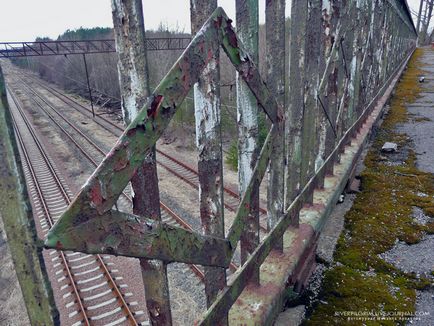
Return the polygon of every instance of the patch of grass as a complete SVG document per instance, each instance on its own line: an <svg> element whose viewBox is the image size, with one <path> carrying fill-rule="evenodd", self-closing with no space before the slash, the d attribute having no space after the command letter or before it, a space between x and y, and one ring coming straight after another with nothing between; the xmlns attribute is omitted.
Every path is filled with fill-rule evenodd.
<svg viewBox="0 0 434 326"><path fill-rule="evenodd" d="M434 223L423 226L415 223L412 217L412 206L420 207L428 216L433 216L434 208L434 175L420 171L416 167L415 153L410 149L411 142L407 136L396 132L396 125L409 119L405 105L416 100L422 87L414 77L407 78L405 75L414 76L422 72L417 68L420 64L419 59L423 50L417 49L409 63L407 71L399 83L390 103L390 109L365 159L365 169L361 176L362 191L357 196L352 208L345 216L345 230L339 239L334 258L336 265L326 272L320 296L321 302L315 309L306 324L311 325L338 324L359 325L362 321L347 321L344 317L334 315L338 311L415 311L415 289L422 289L429 286L429 279L418 279L413 275L403 273L377 256L391 249L398 240L411 244L417 243L425 233L434 233ZM408 155L403 165L397 166L389 165L382 159L381 148L385 141L396 142L400 148L408 148ZM381 325L394 325L406 322L396 321L381 321ZM429 195L425 197L418 196L418 192Z"/></svg>
<svg viewBox="0 0 434 326"><path fill-rule="evenodd" d="M238 145L237 140L233 140L230 145L229 150L226 156L226 163L235 171L239 170L238 169Z"/></svg>
<svg viewBox="0 0 434 326"><path fill-rule="evenodd" d="M269 131L270 127L268 121L267 121L264 113L260 111L258 115L258 147L260 151L264 143ZM229 150L226 157L226 162L234 171L238 171L238 144L236 140L232 140Z"/></svg>

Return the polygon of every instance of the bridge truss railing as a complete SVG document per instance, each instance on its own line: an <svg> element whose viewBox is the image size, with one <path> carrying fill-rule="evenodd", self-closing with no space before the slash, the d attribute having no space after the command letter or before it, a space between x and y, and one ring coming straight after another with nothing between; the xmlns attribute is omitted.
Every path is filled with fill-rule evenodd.
<svg viewBox="0 0 434 326"><path fill-rule="evenodd" d="M250 57L223 10L219 7L196 35L176 63L154 91L145 105L48 235L46 247L92 253L102 253L161 260L167 263L178 262L223 268L228 268L241 238L250 238L252 220L253 196L264 177L277 142L285 142L288 164L279 168L286 171L285 208L259 244L253 243L254 249L211 303L198 324L215 325L228 323L241 324L268 324L281 307L287 292L285 287L299 289L309 274L312 255L321 228L342 191L365 142L370 129L415 47L416 35L405 1L348 1L345 7L341 1L315 1L308 8L308 1L295 1L292 7L289 104L287 108L277 101L260 76L256 65ZM224 238L201 234L112 209L120 194L155 143L167 127L171 119L219 47L223 49L269 119L272 125L253 170L252 176L243 195L233 223ZM274 136L277 128L285 130L285 139ZM153 324L165 324L153 315L149 311ZM276 249L276 244L283 241L283 248Z"/></svg>
<svg viewBox="0 0 434 326"><path fill-rule="evenodd" d="M69 40L47 41L21 42L0 42L0 58L26 57L37 56L67 55L101 53L109 53L116 52L115 41L114 39L103 39L99 40ZM191 41L191 37L176 37L166 38L161 37L157 38L147 38L145 41L147 51L176 50L184 50Z"/></svg>

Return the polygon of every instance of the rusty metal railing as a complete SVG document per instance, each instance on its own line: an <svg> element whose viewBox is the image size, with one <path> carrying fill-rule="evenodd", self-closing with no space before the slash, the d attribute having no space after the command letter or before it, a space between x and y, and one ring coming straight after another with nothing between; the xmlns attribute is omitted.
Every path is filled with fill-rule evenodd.
<svg viewBox="0 0 434 326"><path fill-rule="evenodd" d="M285 142L287 166L279 167L286 170L285 208L280 216L274 216L268 232L259 244L253 248L224 288L220 290L198 324L211 325L230 323L268 323L276 312L272 307L282 307L284 286L294 286L298 289L309 273L309 265L321 227L345 185L372 125L376 121L385 98L390 95L391 90L415 46L416 35L405 1L349 1L344 8L341 1L317 1L308 8L307 1L293 1L291 29L290 78L290 90L288 110L276 101L274 92L270 91L260 76L257 65L249 54L222 8L217 8L149 98L147 102L50 232L46 240L46 247L92 253L102 253L161 260L166 263L179 262L214 267L227 268L241 239L248 232L246 226L255 208L254 196L266 172L278 142ZM146 156L167 127L171 119L193 86L198 81L221 46L272 125L246 185L234 221L225 237L200 234L152 220L112 209L122 191ZM285 139L278 138L277 128L285 130ZM262 286L268 286L267 297L258 289ZM250 283L253 275L256 279L255 284Z"/></svg>

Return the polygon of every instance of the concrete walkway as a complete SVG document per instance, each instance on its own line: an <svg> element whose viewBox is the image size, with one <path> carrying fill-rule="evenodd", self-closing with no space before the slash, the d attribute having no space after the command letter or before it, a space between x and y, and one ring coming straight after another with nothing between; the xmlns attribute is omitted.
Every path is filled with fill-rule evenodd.
<svg viewBox="0 0 434 326"><path fill-rule="evenodd" d="M411 104L406 106L409 113L414 115L413 119L398 127L398 131L406 134L410 137L414 144L414 149L417 156L416 166L421 170L425 172L434 173L434 48L425 48L422 56L420 59L423 64L420 68L423 72L424 81L422 85L423 90L419 93L420 97L416 101Z"/></svg>
<svg viewBox="0 0 434 326"><path fill-rule="evenodd" d="M423 76L424 80L420 97L411 104L406 106L409 114L413 115L411 119L397 128L399 132L407 134L410 138L413 144L415 153L417 158L416 165L419 170L429 173L434 173L434 48L425 48L420 60L422 64ZM404 270L418 274L428 274L434 271L434 235L428 235L421 242L414 245L399 244L391 250L390 254L395 256L395 264L399 269ZM419 320L415 320L411 325L416 326L432 326L434 322L434 285L431 289L424 291L417 291L417 299L416 306L417 312L422 315ZM421 219L434 219L434 216L429 217L425 217ZM418 214L417 208L414 215Z"/></svg>

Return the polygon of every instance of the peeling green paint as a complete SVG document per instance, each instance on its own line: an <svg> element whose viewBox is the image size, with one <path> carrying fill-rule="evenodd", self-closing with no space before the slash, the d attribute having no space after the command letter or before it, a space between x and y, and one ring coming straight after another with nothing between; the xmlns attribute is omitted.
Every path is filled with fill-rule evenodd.
<svg viewBox="0 0 434 326"><path fill-rule="evenodd" d="M31 213L31 208L28 196L27 189L20 163L17 159L19 157L18 146L15 140L11 115L8 104L2 71L0 67L0 158L2 163L0 167L0 211L4 224L9 246L23 297L27 314L32 325L54 325L58 315L45 269L41 251L37 246L36 232Z"/></svg>

